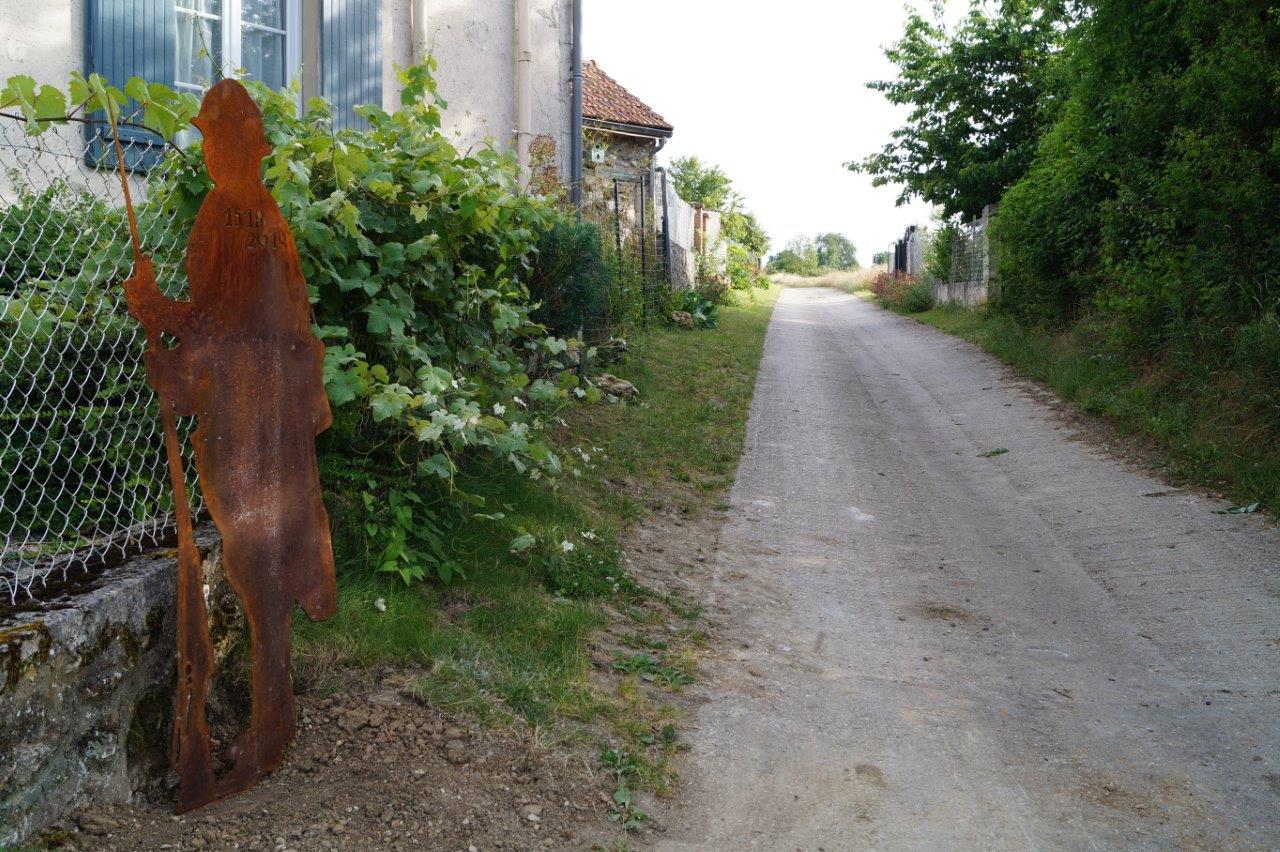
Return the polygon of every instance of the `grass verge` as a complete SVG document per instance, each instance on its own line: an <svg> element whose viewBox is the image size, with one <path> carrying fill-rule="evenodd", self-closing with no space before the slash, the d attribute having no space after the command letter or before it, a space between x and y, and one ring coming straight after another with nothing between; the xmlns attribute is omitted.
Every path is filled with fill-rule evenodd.
<svg viewBox="0 0 1280 852"><path fill-rule="evenodd" d="M1086 413L1106 417L1122 432L1142 438L1158 452L1166 472L1174 479L1216 489L1243 508L1267 505L1273 512L1280 503L1280 390L1274 379L1246 365L1228 363L1206 351L1172 350L1153 360L1137 360L1111 341L1115 338L1106 327L1085 322L1063 331L1028 327L987 308L968 309L952 306L939 306L921 313L898 312L974 343L1028 377L1045 383Z"/></svg>
<svg viewBox="0 0 1280 852"><path fill-rule="evenodd" d="M486 512L501 520L471 523L450 532L445 546L465 571L465 581L407 584L376 572L367 558L348 554L340 567L340 613L322 625L299 618L295 630L299 680L303 686L321 690L341 689L353 668L413 667L419 696L448 711L465 712L488 722L554 726L567 736L581 736L586 727L603 725L612 734L602 761L621 783L662 789L677 712L660 693L677 691L696 677L688 649L697 642L697 608L631 580L623 566L623 543L627 530L662 500L695 514L722 502L724 490L733 482L764 338L779 287L739 295L736 304L721 309L719 329L696 331L656 330L631 341L631 355L610 370L636 384L639 399L610 406L603 404L566 410L557 437L562 453L576 460L576 472L553 483L520 477L499 466L480 466L459 478L464 491L485 498ZM613 660L612 689L602 689L592 678L591 640L604 626L631 636L631 649ZM330 499L336 543L341 537L340 526L361 523L359 502ZM672 620L682 622L672 642L651 641L645 628ZM636 818L625 801L616 808L627 821ZM581 723L578 734L565 733L562 722Z"/></svg>

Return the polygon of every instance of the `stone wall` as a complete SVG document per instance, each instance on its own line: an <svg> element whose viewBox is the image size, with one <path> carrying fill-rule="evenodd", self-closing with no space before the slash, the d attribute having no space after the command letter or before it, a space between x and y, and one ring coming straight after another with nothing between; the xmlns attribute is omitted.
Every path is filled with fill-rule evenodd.
<svg viewBox="0 0 1280 852"><path fill-rule="evenodd" d="M89 588L47 610L0 617L0 845L16 843L74 809L90 803L122 803L141 798L168 797L174 786L167 767L175 674L175 554L166 550L143 555L105 573ZM218 659L223 661L243 631L239 606L221 571L221 555L216 534L204 533L197 537L205 558L206 593Z"/></svg>
<svg viewBox="0 0 1280 852"><path fill-rule="evenodd" d="M984 304L988 301L988 281L971 281L970 282L934 283L932 287L934 302L941 304L951 304L972 307Z"/></svg>
<svg viewBox="0 0 1280 852"><path fill-rule="evenodd" d="M639 262L644 260L649 275L661 275L663 260L656 234L660 229L661 210L656 201L651 172L655 150L654 140L607 133L588 129L586 139L582 197L584 218L600 225L603 237L612 245L618 238L619 231L624 252ZM593 147L603 150L603 161L593 161L591 154ZM615 219L615 180L618 188Z"/></svg>

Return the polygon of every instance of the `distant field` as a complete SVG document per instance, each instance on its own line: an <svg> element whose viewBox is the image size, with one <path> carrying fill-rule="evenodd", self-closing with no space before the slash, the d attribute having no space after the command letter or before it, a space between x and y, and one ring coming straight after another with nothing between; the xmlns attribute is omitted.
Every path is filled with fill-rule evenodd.
<svg viewBox="0 0 1280 852"><path fill-rule="evenodd" d="M774 283L788 287L829 287L852 293L870 289L871 283L882 269L878 266L864 269L845 271L833 271L810 277L779 273L769 277Z"/></svg>

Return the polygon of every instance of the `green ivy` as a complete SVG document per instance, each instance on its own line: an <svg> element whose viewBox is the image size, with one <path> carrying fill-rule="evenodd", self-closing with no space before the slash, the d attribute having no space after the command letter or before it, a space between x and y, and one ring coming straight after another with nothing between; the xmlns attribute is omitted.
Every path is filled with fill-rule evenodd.
<svg viewBox="0 0 1280 852"><path fill-rule="evenodd" d="M358 108L369 130L335 130L330 104L314 98L299 115L296 88L277 92L255 82L246 84L261 108L272 153L263 163L264 179L292 228L309 288L316 333L327 344L323 378L338 424L321 442L326 451L374 456L417 479L440 484L459 506L476 501L452 490L454 476L470 454L485 453L534 478L559 475L564 464L544 436L557 408L573 399L599 399L599 392L567 367L570 345L533 321L526 282L540 237L566 218L552 199L518 193L515 160L490 148L461 153L440 130L442 107L430 62L403 70L401 108L391 113L372 105ZM68 93L13 77L0 90L0 110L23 117L32 136L94 113L149 128L171 142L182 139L199 105L194 98L134 77L118 90L99 77L74 75ZM160 251L161 244L183 245L210 185L198 140L180 149L177 144L146 177L148 189L137 211L147 242L156 255L158 278L171 293L181 285L181 253ZM398 552L389 544L379 566L414 580L430 567L446 581L456 572L430 543L406 534ZM393 533L424 522L390 480L369 490L378 505L391 505L390 515L369 522ZM128 245L99 247L97 290L118 286L129 268Z"/></svg>

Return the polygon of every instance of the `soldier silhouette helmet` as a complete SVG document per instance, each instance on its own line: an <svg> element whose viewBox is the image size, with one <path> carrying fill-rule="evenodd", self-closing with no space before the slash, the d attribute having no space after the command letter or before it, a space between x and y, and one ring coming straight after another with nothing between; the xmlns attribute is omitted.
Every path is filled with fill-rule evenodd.
<svg viewBox="0 0 1280 852"><path fill-rule="evenodd" d="M216 184L258 179L259 172L256 168L248 175L236 166L251 161L256 166L272 152L259 111L244 87L235 80L224 80L210 88L205 95L199 113L191 122L212 144L205 144L206 169ZM258 156L247 158L241 152L247 148ZM235 117L236 121L229 121L229 117ZM210 134L215 134L217 138L210 138Z"/></svg>

